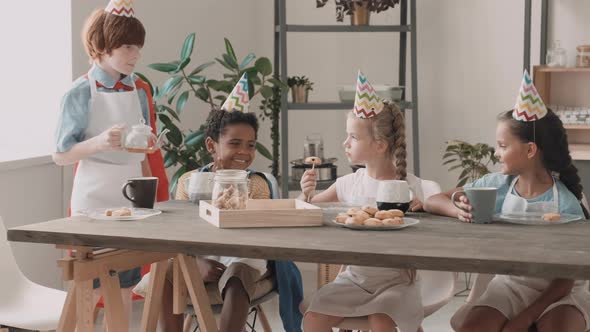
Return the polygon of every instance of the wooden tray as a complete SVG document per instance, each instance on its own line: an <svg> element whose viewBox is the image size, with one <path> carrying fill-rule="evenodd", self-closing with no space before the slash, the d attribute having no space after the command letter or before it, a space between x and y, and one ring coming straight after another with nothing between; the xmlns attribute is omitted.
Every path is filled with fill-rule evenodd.
<svg viewBox="0 0 590 332"><path fill-rule="evenodd" d="M322 210L318 207L300 200L290 199L249 199L246 210L221 210L213 206L210 201L200 201L199 206L199 213L200 217L212 224L220 228L243 228L266 227L297 227L322 226Z"/></svg>

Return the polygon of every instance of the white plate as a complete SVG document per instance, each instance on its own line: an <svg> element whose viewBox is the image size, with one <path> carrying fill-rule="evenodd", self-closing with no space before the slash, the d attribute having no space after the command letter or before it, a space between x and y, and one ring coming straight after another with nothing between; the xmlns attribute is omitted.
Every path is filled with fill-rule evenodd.
<svg viewBox="0 0 590 332"><path fill-rule="evenodd" d="M502 213L494 215L493 221L499 221L517 224L528 225L549 225L562 224L567 223L573 221L581 220L583 218L581 216L570 214L561 214L559 220L550 221L546 220L543 220L542 215L544 214L534 213L523 213L501 214Z"/></svg>
<svg viewBox="0 0 590 332"><path fill-rule="evenodd" d="M161 211L156 209L138 208L131 208L132 214L131 216L106 216L105 212L108 208L95 208L97 209L92 209L81 211L80 210L80 214L85 215L93 219L102 220L115 220L126 221L139 220L147 218L153 216L161 214ZM110 208L112 210L120 208Z"/></svg>
<svg viewBox="0 0 590 332"><path fill-rule="evenodd" d="M378 231L393 230L397 230L401 229L418 224L420 221L414 218L404 217L404 224L398 225L376 226L353 225L349 225L338 223L334 220L331 222L339 226L351 229L358 230L373 230Z"/></svg>

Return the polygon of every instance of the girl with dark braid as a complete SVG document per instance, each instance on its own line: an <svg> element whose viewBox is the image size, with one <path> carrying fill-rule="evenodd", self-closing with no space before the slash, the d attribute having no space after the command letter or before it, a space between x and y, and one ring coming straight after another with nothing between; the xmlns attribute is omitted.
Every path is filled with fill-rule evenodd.
<svg viewBox="0 0 590 332"><path fill-rule="evenodd" d="M359 72L354 110L349 113L346 123L347 137L343 144L349 161L355 164L365 164L366 168L361 168L354 173L338 178L335 184L323 192L314 195L316 184L315 171L311 170L304 174L301 181L302 194L299 198L303 200L310 199L312 203L323 202L343 202L360 206L375 204L378 185L381 180L406 180L416 196L422 198L421 180L406 171L406 150L404 117L395 103L380 100L364 76ZM345 318L367 316L373 332L401 330L414 332L419 329L423 318L423 311L420 294L415 278L415 271L395 268L380 268L360 266L345 266L334 281L322 287L314 296L304 317L304 332L331 331ZM413 212L421 208L421 202L416 198L409 206Z"/></svg>
<svg viewBox="0 0 590 332"><path fill-rule="evenodd" d="M526 72L514 109L500 114L496 132L496 155L502 164L501 172L489 174L464 187L497 187L495 213L572 214L582 218L587 217L587 212L582 203L582 186L569 152L567 137L562 123L556 114L545 107ZM454 320L457 331L497 332L502 331L527 331L535 324L538 331L589 331L590 295L587 281L578 281L567 279L545 279L520 276L496 275L490 282L482 296L470 303L462 312L466 312L464 319L457 314ZM464 222L471 222L473 209L465 195L458 199L459 209L452 205L451 196L458 188L429 198L424 205L428 212L457 217ZM521 231L526 234L526 227Z"/></svg>

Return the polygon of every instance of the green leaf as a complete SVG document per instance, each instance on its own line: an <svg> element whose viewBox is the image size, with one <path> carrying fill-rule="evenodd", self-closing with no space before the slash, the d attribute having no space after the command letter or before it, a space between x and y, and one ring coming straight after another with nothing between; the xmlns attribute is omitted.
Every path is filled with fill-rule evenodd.
<svg viewBox="0 0 590 332"><path fill-rule="evenodd" d="M201 84L205 82L206 78L205 76L199 75L192 75L188 77L190 83L193 84Z"/></svg>
<svg viewBox="0 0 590 332"><path fill-rule="evenodd" d="M230 56L226 54L223 54L222 56L225 62L232 67L232 70L239 70L239 67L236 61Z"/></svg>
<svg viewBox="0 0 590 332"><path fill-rule="evenodd" d="M273 91L271 87L269 86L264 86L260 88L260 92L264 98L271 98L273 94Z"/></svg>
<svg viewBox="0 0 590 332"><path fill-rule="evenodd" d="M255 67L259 73L260 72L263 76L267 76L271 74L272 74L272 64L269 59L265 57L260 57L262 58L257 59L255 63Z"/></svg>
<svg viewBox="0 0 590 332"><path fill-rule="evenodd" d="M192 55L195 39L195 33L190 33L185 39L181 52L180 56L181 60L182 61L190 57L191 53Z"/></svg>
<svg viewBox="0 0 590 332"><path fill-rule="evenodd" d="M457 187L461 187L465 185L467 182L468 178L466 177L467 178L463 178L462 181L461 179L457 185Z"/></svg>
<svg viewBox="0 0 590 332"><path fill-rule="evenodd" d="M242 70L257 56L253 53L250 53L245 57L239 67L240 70Z"/></svg>
<svg viewBox="0 0 590 332"><path fill-rule="evenodd" d="M443 159L445 159L452 156L455 156L455 154L450 152L448 152L444 154L442 158Z"/></svg>
<svg viewBox="0 0 590 332"><path fill-rule="evenodd" d="M182 70L190 63L191 59L192 58L188 57L184 59L179 63L179 64L176 70L177 72Z"/></svg>
<svg viewBox="0 0 590 332"><path fill-rule="evenodd" d="M219 100L223 103L227 98L227 96L223 95L218 95L214 97L214 99Z"/></svg>
<svg viewBox="0 0 590 332"><path fill-rule="evenodd" d="M273 160L272 154L270 152L265 146L258 142L256 144L256 150L263 156L269 160Z"/></svg>
<svg viewBox="0 0 590 332"><path fill-rule="evenodd" d="M283 82L273 77L272 77L268 79L269 82L280 88L281 88L282 91L287 91L289 88L289 86Z"/></svg>
<svg viewBox="0 0 590 332"><path fill-rule="evenodd" d="M135 72L135 74L145 82L147 83L150 89L150 92L153 97L154 95L154 88L152 84L148 78L144 75L138 72Z"/></svg>
<svg viewBox="0 0 590 332"><path fill-rule="evenodd" d="M470 169L465 169L460 173L459 177L460 179L465 177L466 176L467 176L470 171Z"/></svg>
<svg viewBox="0 0 590 332"><path fill-rule="evenodd" d="M190 146L194 146L204 142L205 137L206 133L202 130L198 130L198 131L192 133L187 136L185 141L185 145Z"/></svg>
<svg viewBox="0 0 590 332"><path fill-rule="evenodd" d="M210 88L216 91L222 91L227 93L231 92L234 86L231 82L225 81L212 80L208 80L206 83L208 84Z"/></svg>
<svg viewBox="0 0 590 332"><path fill-rule="evenodd" d="M168 95L168 104L172 104L174 99L182 86L182 84L178 84Z"/></svg>
<svg viewBox="0 0 590 332"><path fill-rule="evenodd" d="M169 73L173 72L177 69L179 62L172 62L168 63L154 63L147 66L157 71Z"/></svg>
<svg viewBox="0 0 590 332"><path fill-rule="evenodd" d="M236 68L237 66L237 58L232 45L231 46L231 42L226 38L224 38L226 50L227 54L230 56L234 63L236 63Z"/></svg>
<svg viewBox="0 0 590 332"><path fill-rule="evenodd" d="M180 95L180 96L177 101L176 109L179 114L182 113L188 99L189 94L189 90L185 91Z"/></svg>
<svg viewBox="0 0 590 332"><path fill-rule="evenodd" d="M462 167L462 165L456 165L451 167L450 166L449 171L453 171L454 170Z"/></svg>
<svg viewBox="0 0 590 332"><path fill-rule="evenodd" d="M180 119L177 113L171 108L165 105L160 105L157 107L159 107L175 118L176 120L180 122Z"/></svg>
<svg viewBox="0 0 590 332"><path fill-rule="evenodd" d="M213 61L211 61L200 65L193 70L190 74L189 76L191 76L195 75L199 73L208 67L216 63Z"/></svg>
<svg viewBox="0 0 590 332"><path fill-rule="evenodd" d="M234 71L234 68L227 63L225 61L218 58L216 58L214 59L226 68L231 71Z"/></svg>
<svg viewBox="0 0 590 332"><path fill-rule="evenodd" d="M173 151L167 151L164 157L164 167L167 168L168 168L176 164L178 157L178 155Z"/></svg>
<svg viewBox="0 0 590 332"><path fill-rule="evenodd" d="M209 94L207 89L202 87L198 89L197 89L196 93L195 93L198 98L206 102L209 102Z"/></svg>
<svg viewBox="0 0 590 332"><path fill-rule="evenodd" d="M178 127L171 122L168 124L166 124L166 128L167 128L171 131L166 134L167 140L176 146L180 146L182 143L183 139L182 134Z"/></svg>
<svg viewBox="0 0 590 332"><path fill-rule="evenodd" d="M179 84L181 83L182 77L183 76L173 76L168 79L163 85L158 97L164 96L168 94L171 90Z"/></svg>
<svg viewBox="0 0 590 332"><path fill-rule="evenodd" d="M457 161L457 159L451 159L446 161L441 165L446 165L451 163Z"/></svg>

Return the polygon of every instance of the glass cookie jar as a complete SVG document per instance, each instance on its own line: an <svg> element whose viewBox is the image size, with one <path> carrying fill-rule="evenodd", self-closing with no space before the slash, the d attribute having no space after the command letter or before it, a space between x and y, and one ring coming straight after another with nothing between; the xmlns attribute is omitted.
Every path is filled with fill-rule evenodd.
<svg viewBox="0 0 590 332"><path fill-rule="evenodd" d="M590 67L590 45L581 45L576 47L577 52L576 61L576 66L579 67Z"/></svg>
<svg viewBox="0 0 590 332"><path fill-rule="evenodd" d="M214 179L212 198L212 205L223 210L235 210L246 209L249 196L248 175L247 171L241 170L217 170Z"/></svg>

